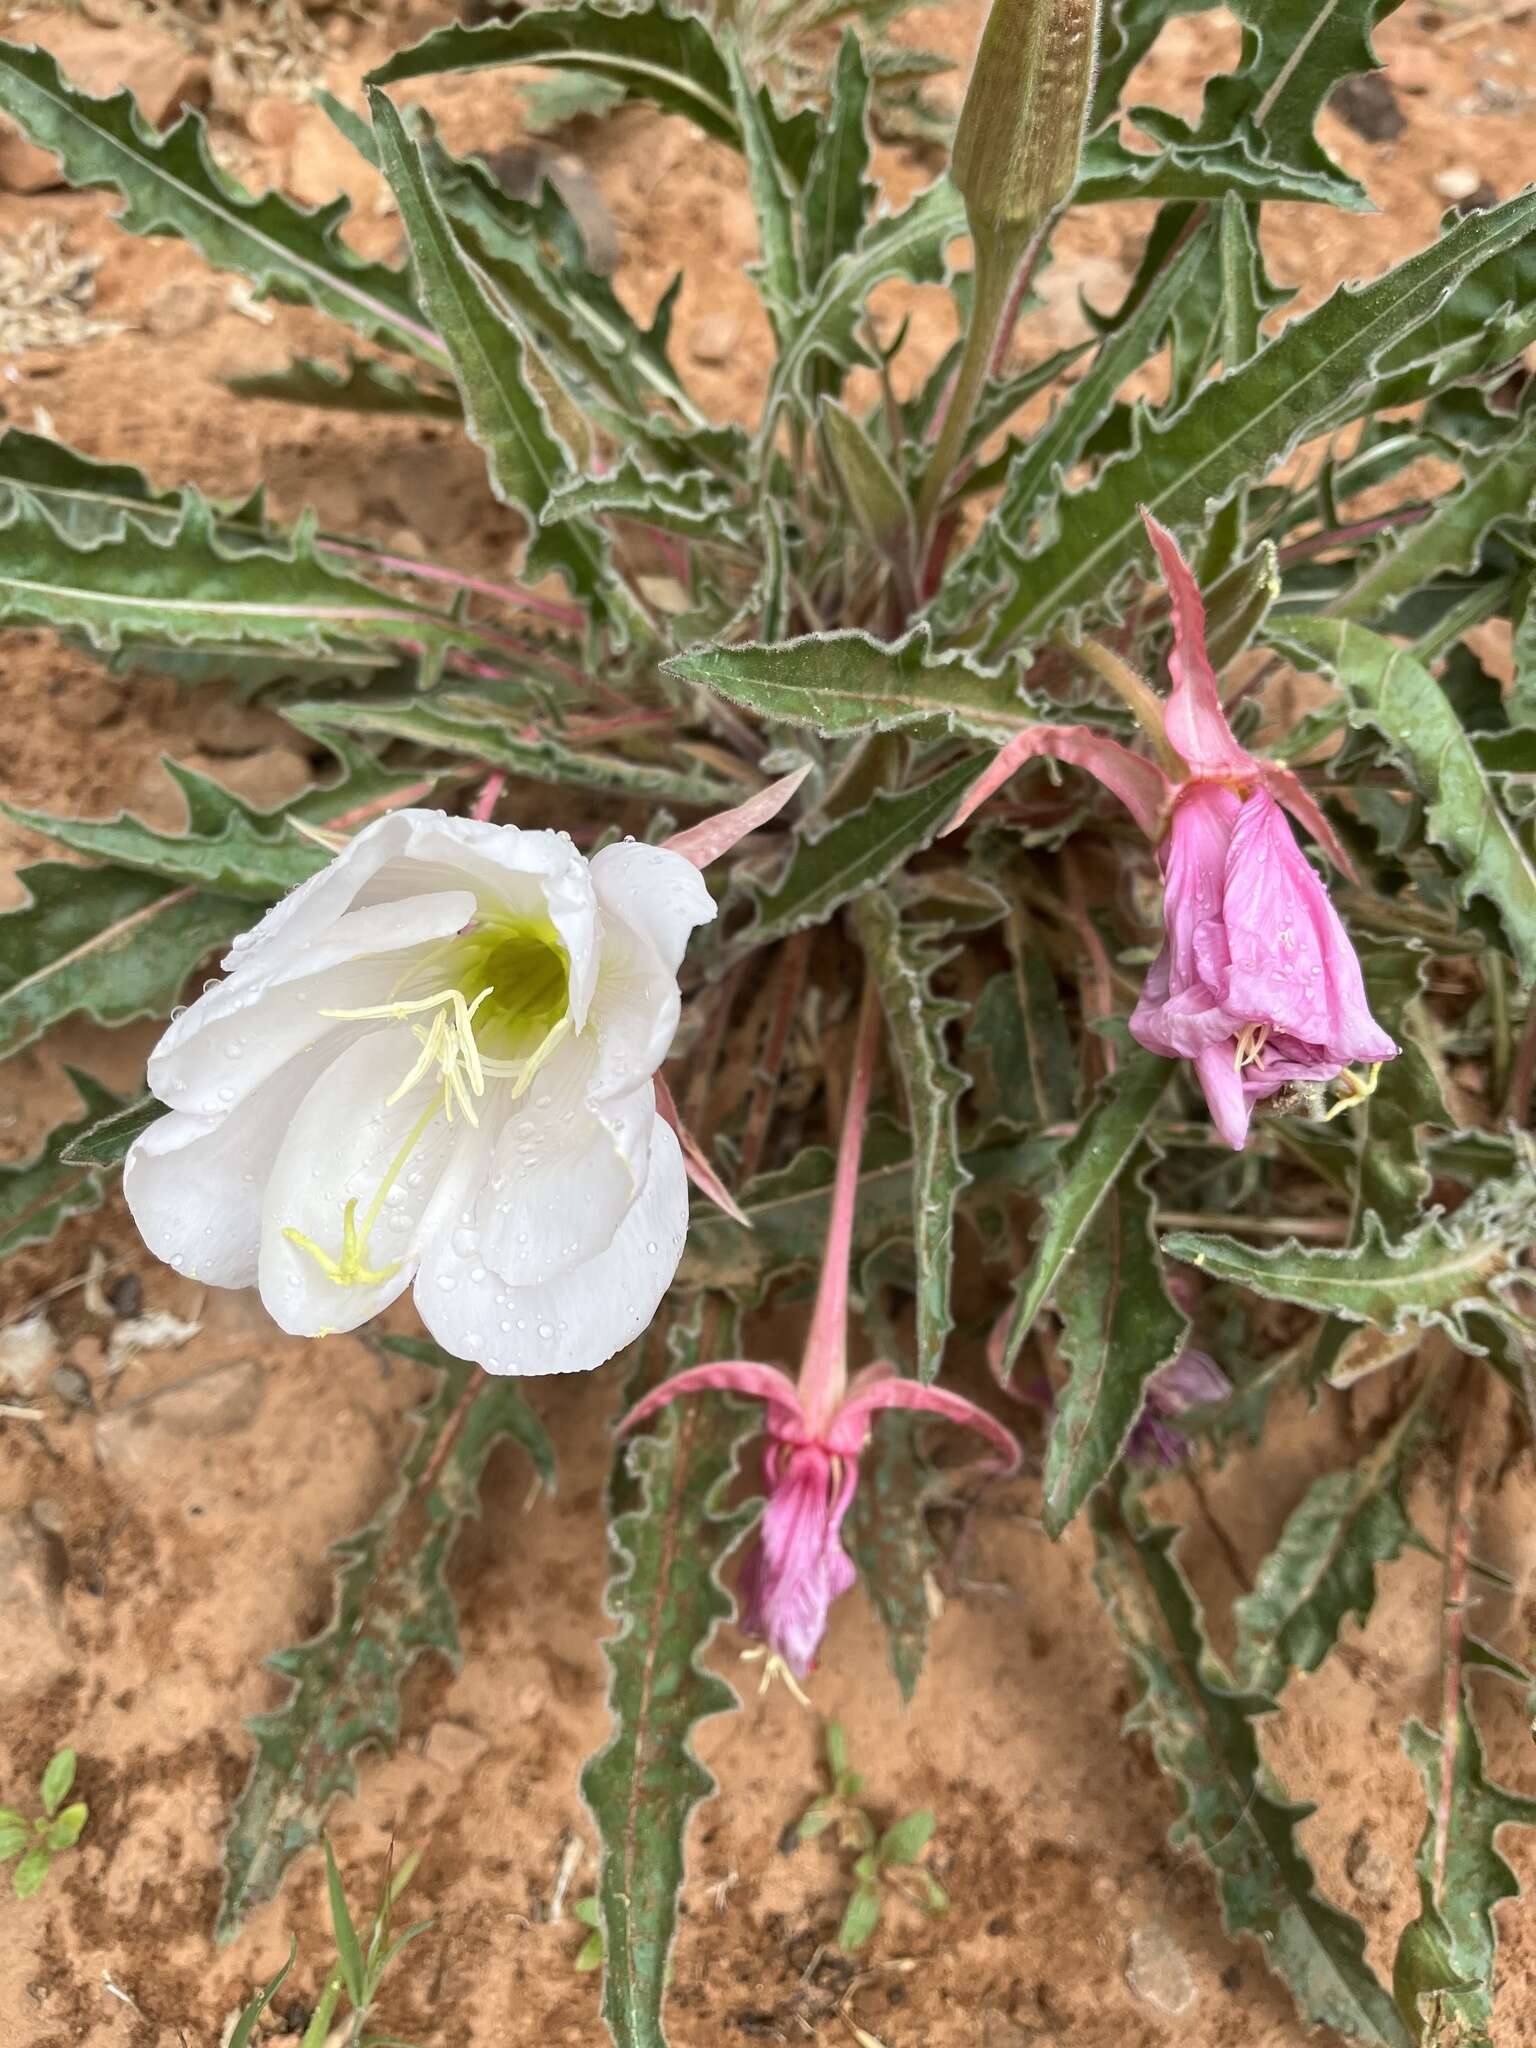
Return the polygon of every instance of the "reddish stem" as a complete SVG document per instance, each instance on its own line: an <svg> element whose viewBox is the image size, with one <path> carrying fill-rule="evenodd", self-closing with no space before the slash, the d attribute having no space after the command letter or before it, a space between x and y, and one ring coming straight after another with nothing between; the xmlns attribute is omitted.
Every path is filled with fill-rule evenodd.
<svg viewBox="0 0 1536 2048"><path fill-rule="evenodd" d="M744 1185L755 1175L760 1164L783 1065L787 1043L804 986L812 933L808 931L794 935L784 946L779 963L779 976L774 1010L771 1017L745 1127L740 1156L739 1182Z"/></svg>
<svg viewBox="0 0 1536 2048"><path fill-rule="evenodd" d="M547 617L573 631L581 630L585 617L577 607L564 604L523 588L478 577L437 564L388 554L364 546L324 539L318 543L324 551L344 557L368 561L380 569L421 581L442 583Z"/></svg>
<svg viewBox="0 0 1536 2048"><path fill-rule="evenodd" d="M489 774L476 799L470 814L475 821L488 822L505 788L507 780L507 772L496 770Z"/></svg>
<svg viewBox="0 0 1536 2048"><path fill-rule="evenodd" d="M866 980L837 1160L831 1210L816 1301L797 1386L808 1427L818 1435L825 1433L843 1397L847 1383L847 1313L851 1246L859 1173L881 1016L878 993L872 977Z"/></svg>

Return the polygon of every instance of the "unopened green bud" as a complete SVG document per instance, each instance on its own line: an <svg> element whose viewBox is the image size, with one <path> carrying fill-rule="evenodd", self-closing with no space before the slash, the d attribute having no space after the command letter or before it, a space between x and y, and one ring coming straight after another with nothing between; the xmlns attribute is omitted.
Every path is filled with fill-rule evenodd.
<svg viewBox="0 0 1536 2048"><path fill-rule="evenodd" d="M972 230L1029 237L1075 183L1097 52L1098 0L993 0L959 122L951 166L952 180L964 198Z"/></svg>

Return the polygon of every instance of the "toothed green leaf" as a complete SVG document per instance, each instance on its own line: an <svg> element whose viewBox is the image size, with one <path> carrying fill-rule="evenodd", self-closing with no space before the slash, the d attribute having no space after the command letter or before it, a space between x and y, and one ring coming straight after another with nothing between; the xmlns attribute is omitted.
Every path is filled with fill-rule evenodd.
<svg viewBox="0 0 1536 2048"><path fill-rule="evenodd" d="M312 306L364 334L442 366L443 352L422 317L403 273L353 255L338 234L350 208L343 197L311 211L271 191L254 198L217 166L209 154L203 117L189 112L162 136L148 127L127 90L101 100L71 86L48 51L0 42L0 106L35 143L57 155L72 186L110 188L125 199L118 221L133 234L179 234L216 268L239 271L250 279L256 294Z"/></svg>
<svg viewBox="0 0 1536 2048"><path fill-rule="evenodd" d="M1120 580L1134 566L1149 567L1151 547L1141 530L1140 505L1178 532L1195 532L1239 487L1279 463L1297 443L1324 425L1340 424L1384 401L1379 383L1398 358L1418 363L1435 340L1462 334L1454 290L1498 256L1536 241L1536 193L1457 222L1435 243L1369 285L1342 288L1316 310L1291 322L1278 337L1233 373L1201 386L1182 409L1148 424L1135 450L1107 466L1093 483L1062 500L1058 535L1020 566L1014 586L992 620L984 652L1037 640L1052 627L1108 605Z"/></svg>
<svg viewBox="0 0 1536 2048"><path fill-rule="evenodd" d="M52 1128L34 1157L15 1165L0 1166L0 1257L8 1257L25 1245L46 1242L71 1217L98 1207L104 1195L101 1177L76 1163L73 1147L97 1128L103 1119L122 1113L123 1099L83 1070L65 1067L81 1104L81 1114Z"/></svg>
<svg viewBox="0 0 1536 2048"><path fill-rule="evenodd" d="M1414 1328L1443 1327L1464 1349L1481 1350L1465 1320L1475 1310L1500 1318L1506 1311L1505 1292L1519 1282L1519 1263L1536 1230L1536 1176L1527 1160L1512 1178L1487 1181L1450 1217L1434 1212L1404 1236L1390 1240L1375 1214L1367 1215L1360 1243L1342 1250L1301 1246L1292 1240L1262 1251L1228 1236L1179 1230L1164 1236L1163 1251L1195 1266L1210 1278L1249 1288L1258 1294L1372 1324L1390 1335Z"/></svg>
<svg viewBox="0 0 1536 2048"><path fill-rule="evenodd" d="M1393 1976L1399 2004L1423 2048L1493 2048L1494 1975L1497 1947L1493 1908L1520 1895L1519 1881L1496 1845L1501 1827L1536 1826L1536 1802L1490 1783L1485 1777L1482 1744L1462 1685L1448 1799L1444 1779L1444 1739L1413 1719L1403 1729L1403 1746L1424 1781L1428 1815L1415 1862L1422 1904L1419 1917L1402 1932Z"/></svg>
<svg viewBox="0 0 1536 2048"><path fill-rule="evenodd" d="M1425 804L1427 833L1461 871L1460 892L1463 902L1482 895L1494 904L1525 982L1536 980L1536 862L1499 804L1478 757L1442 687L1426 667L1395 643L1353 622L1318 619L1287 620L1283 637L1327 668L1347 694L1350 723L1379 731Z"/></svg>
<svg viewBox="0 0 1536 2048"><path fill-rule="evenodd" d="M917 1378L929 1383L938 1376L952 1325L951 1295L956 1207L969 1178L960 1159L957 1103L970 1083L951 1061L946 1043L946 1029L964 1013L965 1005L936 994L932 979L953 955L943 950L941 934L904 923L891 896L878 888L860 898L854 912L855 926L884 1011L886 1035L900 1077L913 1144L912 1252L915 1264Z"/></svg>
<svg viewBox="0 0 1536 2048"><path fill-rule="evenodd" d="M737 1708L732 1687L699 1664L720 1623L733 1613L732 1600L719 1583L718 1570L758 1515L758 1502L727 1506L743 1446L761 1425L757 1409L710 1394L675 1405L652 1432L618 1446L609 1482L611 1572L605 1608L619 1629L603 1646L611 1671L609 1706L615 1729L606 1747L584 1767L580 1784L601 1836L599 1891L605 1947L604 2016L615 2039L627 2048L664 2048L661 2009L685 1866L684 1838L693 1809L715 1791L715 1780L692 1749L692 1732L701 1720ZM664 1367L674 1371L711 1357L730 1356L727 1315L718 1315L707 1297L694 1303L664 1350Z"/></svg>
<svg viewBox="0 0 1536 2048"><path fill-rule="evenodd" d="M332 410L388 415L420 415L457 420L463 416L458 392L442 385L423 384L387 364L349 354L343 365L308 357L295 357L285 369L227 378L228 389L245 399L268 399Z"/></svg>
<svg viewBox="0 0 1536 2048"><path fill-rule="evenodd" d="M1135 1673L1139 1696L1124 1726L1148 1734L1158 1763L1175 1786L1181 1810L1168 1839L1175 1850L1196 1847L1215 1874L1226 1930L1256 1935L1267 1964L1285 1981L1307 2023L1330 2025L1345 2037L1391 2048L1412 2048L1412 2037L1366 1962L1364 1935L1358 1923L1321 1897L1295 1832L1312 1808L1288 1801L1260 1757L1255 1722L1274 1708L1265 1696L1234 1688L1210 1652L1192 1591L1172 1552L1174 1528L1127 1527L1115 1506L1105 1502L1094 1514L1097 1557L1094 1581Z"/></svg>
<svg viewBox="0 0 1536 2048"><path fill-rule="evenodd" d="M216 1929L220 1941L232 1938L253 1906L273 1896L292 1858L320 1840L325 1814L334 1797L356 1790L356 1756L371 1746L393 1749L401 1730L401 1682L418 1657L430 1648L456 1666L460 1655L455 1602L445 1576L445 1564L465 1524L477 1516L480 1479L495 1445L510 1436L524 1447L547 1486L554 1483L554 1456L542 1426L513 1379L489 1377L424 1341L386 1337L386 1347L434 1370L437 1385L416 1417L416 1434L393 1491L373 1521L335 1547L340 1564L334 1617L317 1637L269 1658L272 1669L292 1684L286 1703L250 1723L258 1752L234 1812L224 1852L225 1887ZM479 1388L461 1416L458 1401L472 1382Z"/></svg>
<svg viewBox="0 0 1536 2048"><path fill-rule="evenodd" d="M1056 1275L1053 1294L1061 1324L1060 1349L1069 1373L1055 1391L1043 1482L1042 1520L1048 1535L1058 1537L1117 1462L1144 1403L1147 1384L1159 1368L1177 1359L1188 1331L1188 1319L1167 1296L1153 1226L1153 1199L1144 1182L1157 1154L1144 1138L1109 1180ZM1052 1198L1045 1205L1054 1223Z"/></svg>
<svg viewBox="0 0 1536 2048"><path fill-rule="evenodd" d="M875 1417L871 1440L861 1459L860 1479L845 1524L847 1542L861 1585L884 1629L888 1657L904 1705L910 1705L926 1660L930 1625L929 1576L941 1559L929 1530L924 1506L933 1477L919 1450L919 1420L911 1414L892 1409Z"/></svg>

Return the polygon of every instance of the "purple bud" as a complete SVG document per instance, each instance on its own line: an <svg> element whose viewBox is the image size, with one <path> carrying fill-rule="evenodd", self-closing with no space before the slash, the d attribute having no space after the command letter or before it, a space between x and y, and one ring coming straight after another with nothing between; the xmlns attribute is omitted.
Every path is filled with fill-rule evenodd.
<svg viewBox="0 0 1536 2048"><path fill-rule="evenodd" d="M1153 1375L1147 1387L1143 1410L1132 1430L1124 1455L1130 1462L1174 1467L1187 1461L1191 1453L1188 1438L1170 1422L1190 1407L1221 1399L1231 1391L1230 1382L1207 1353L1191 1348Z"/></svg>

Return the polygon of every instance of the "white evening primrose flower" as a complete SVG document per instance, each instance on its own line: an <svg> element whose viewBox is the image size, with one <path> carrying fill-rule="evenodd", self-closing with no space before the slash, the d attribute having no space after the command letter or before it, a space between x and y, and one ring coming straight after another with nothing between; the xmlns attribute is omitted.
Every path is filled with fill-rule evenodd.
<svg viewBox="0 0 1536 2048"><path fill-rule="evenodd" d="M212 1285L255 1286L283 1330L309 1336L358 1327L411 1286L426 1328L449 1351L499 1374L591 1369L628 1344L649 1323L681 1257L688 1208L679 1140L657 1112L653 1080L679 1022L677 973L691 930L716 914L694 856L627 840L586 859L566 836L407 809L374 822L232 946L223 979L173 1020L148 1064L149 1086L172 1110L138 1138L125 1163L125 1197L148 1247L180 1272Z"/></svg>

